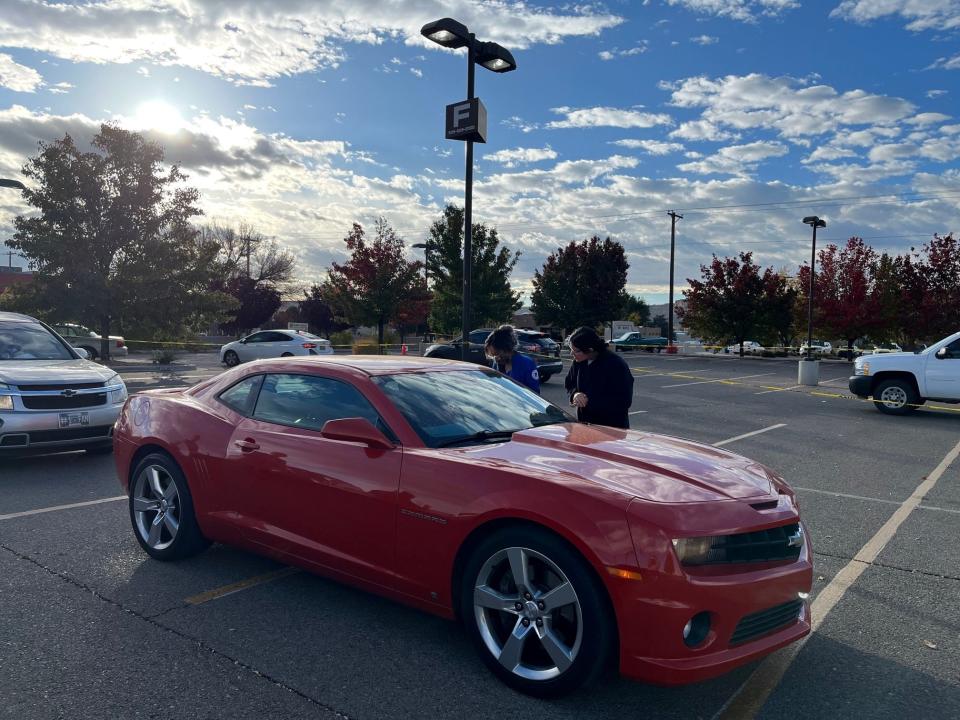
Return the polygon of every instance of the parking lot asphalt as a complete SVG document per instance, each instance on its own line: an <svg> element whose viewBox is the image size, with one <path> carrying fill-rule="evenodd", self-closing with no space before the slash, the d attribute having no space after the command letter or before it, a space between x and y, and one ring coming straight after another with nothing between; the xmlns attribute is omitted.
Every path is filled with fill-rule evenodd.
<svg viewBox="0 0 960 720"><path fill-rule="evenodd" d="M795 360L625 354L635 376L632 428L681 436L751 457L781 473L797 490L814 549L814 609L824 609L815 633L801 646L707 683L666 690L612 677L593 689L559 701L543 702L511 692L486 672L459 626L305 572L286 572L274 562L219 545L190 560L169 564L149 560L136 543L110 458L70 454L0 461L0 698L0 718L108 717L571 718L643 717L660 718L960 718L960 547L960 460L949 461L960 440L960 406L922 410L908 417L890 417L845 392L849 363L823 363L819 388L797 388ZM222 370L211 355L185 357L180 369L120 368L131 390L190 385ZM544 385L543 396L567 408L561 377Z"/></svg>

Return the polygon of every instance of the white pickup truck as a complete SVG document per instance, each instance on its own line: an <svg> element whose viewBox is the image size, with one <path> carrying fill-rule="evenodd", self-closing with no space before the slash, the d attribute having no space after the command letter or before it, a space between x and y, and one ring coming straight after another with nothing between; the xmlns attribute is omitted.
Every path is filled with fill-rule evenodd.
<svg viewBox="0 0 960 720"><path fill-rule="evenodd" d="M849 378L849 389L860 398L872 397L875 405L880 411L891 414L905 414L915 410L927 400L955 403L960 402L960 331L936 343L917 354L903 352L863 356L856 359L854 365L854 375Z"/></svg>

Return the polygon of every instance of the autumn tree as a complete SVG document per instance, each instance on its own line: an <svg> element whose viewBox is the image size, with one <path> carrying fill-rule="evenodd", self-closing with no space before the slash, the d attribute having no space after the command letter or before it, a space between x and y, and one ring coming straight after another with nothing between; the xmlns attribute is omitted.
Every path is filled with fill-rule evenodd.
<svg viewBox="0 0 960 720"><path fill-rule="evenodd" d="M239 302L239 306L231 314L230 318L221 324L221 328L230 335L248 331L258 327L262 327L273 315L281 305L281 294L277 289L268 284L257 282L253 279L242 276L226 281L225 291Z"/></svg>
<svg viewBox="0 0 960 720"><path fill-rule="evenodd" d="M383 345L385 325L400 318L405 306L426 300L426 287L422 276L423 264L418 261L408 261L405 256L403 242L382 217L376 221L374 240L368 242L362 225L355 223L344 241L351 254L349 260L342 264L334 262L328 270L328 277L321 287L321 295L335 311L353 325L376 325L378 330L378 344Z"/></svg>
<svg viewBox="0 0 960 720"><path fill-rule="evenodd" d="M609 238L602 241L595 236L579 243L573 241L549 256L541 269L536 271L532 282L534 289L531 296L531 305L538 324L559 326L565 330L582 326L597 327L620 316L628 302L625 290L628 264L622 244Z"/></svg>
<svg viewBox="0 0 960 720"><path fill-rule="evenodd" d="M305 298L300 301L300 313L303 320L316 332L329 340L330 334L350 327L348 323L342 322L336 317L333 307L324 297L322 285L314 284L305 293Z"/></svg>
<svg viewBox="0 0 960 720"><path fill-rule="evenodd" d="M935 235L929 243L925 243L921 254L917 254L915 264L917 271L912 280L914 284L922 286L922 298L919 309L921 320L918 329L918 336L932 342L960 330L960 243L950 234L945 236Z"/></svg>
<svg viewBox="0 0 960 720"><path fill-rule="evenodd" d="M794 311L799 293L797 289L789 284L788 280L783 273L776 272L771 268L767 268L762 276L763 295L758 323L761 330L764 334L774 339L779 346L784 348L790 345L794 336L795 318Z"/></svg>
<svg viewBox="0 0 960 720"><path fill-rule="evenodd" d="M107 337L122 317L137 317L139 329L150 327L176 331L187 325L200 325L221 315L231 301L213 289L215 275L214 248L199 235L190 219L200 214L197 190L182 184L186 177L177 166L164 167L162 147L137 134L105 123L91 141L92 151L81 151L70 135L49 143L41 141L38 155L29 160L22 171L32 181L23 196L38 211L34 215L15 218L16 232L8 244L25 255L35 270L36 285L32 296L41 312L55 319L76 320L94 326L102 336L101 357L108 360L110 348Z"/></svg>
<svg viewBox="0 0 960 720"><path fill-rule="evenodd" d="M743 355L743 342L751 336L760 328L763 317L764 285L759 266L752 261L752 253L747 252L735 257L719 258L715 255L710 265L701 265L701 280L688 279L690 287L683 292L687 302L686 307L678 305L677 312L686 328L694 335L716 342L726 342L731 339L740 346L740 354Z"/></svg>
<svg viewBox="0 0 960 720"><path fill-rule="evenodd" d="M501 246L497 230L475 222L472 227L471 318L474 327L511 321L514 312L521 307L520 294L510 287L510 275L521 255ZM464 217L463 209L451 204L446 206L442 217L430 226L429 252L427 269L431 282L433 295L429 321L432 328L445 334L459 331L462 321L463 264L462 264Z"/></svg>

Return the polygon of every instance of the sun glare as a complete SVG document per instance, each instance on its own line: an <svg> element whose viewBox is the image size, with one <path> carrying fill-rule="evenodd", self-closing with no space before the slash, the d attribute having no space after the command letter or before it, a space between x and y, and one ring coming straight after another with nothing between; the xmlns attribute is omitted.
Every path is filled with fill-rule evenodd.
<svg viewBox="0 0 960 720"><path fill-rule="evenodd" d="M160 131L174 131L183 126L183 120L179 112L175 107L163 100L151 100L140 104L133 118L136 125L143 129L152 129Z"/></svg>

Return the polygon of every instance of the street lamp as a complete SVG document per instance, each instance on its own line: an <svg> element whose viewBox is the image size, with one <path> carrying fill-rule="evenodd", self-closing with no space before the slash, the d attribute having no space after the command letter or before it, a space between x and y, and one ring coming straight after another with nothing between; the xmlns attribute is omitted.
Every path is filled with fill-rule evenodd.
<svg viewBox="0 0 960 720"><path fill-rule="evenodd" d="M443 18L423 25L420 33L428 39L444 47L453 49L467 47L467 103L474 101L474 67L477 63L494 72L503 73L516 70L516 63L511 53L497 43L478 41L465 25L450 18ZM472 195L473 173L473 139L467 139L465 167L464 239L463 248L463 286L462 309L463 342L461 346L461 359L467 362L469 355L469 345L472 259Z"/></svg>
<svg viewBox="0 0 960 720"><path fill-rule="evenodd" d="M5 187L17 189L22 190L26 190L26 187L20 181L11 179L6 179L0 178L0 187Z"/></svg>
<svg viewBox="0 0 960 720"><path fill-rule="evenodd" d="M424 273L425 282L429 282L429 267L430 247L429 243L423 242L425 243L416 243L411 245L412 248L423 249L425 258Z"/></svg>
<svg viewBox="0 0 960 720"><path fill-rule="evenodd" d="M814 290L816 241L817 228L821 228L826 227L826 221L816 216L808 216L803 218L802 222L812 226L812 247L810 273L810 279L808 297L808 329L807 360L813 360L812 337L812 317Z"/></svg>

